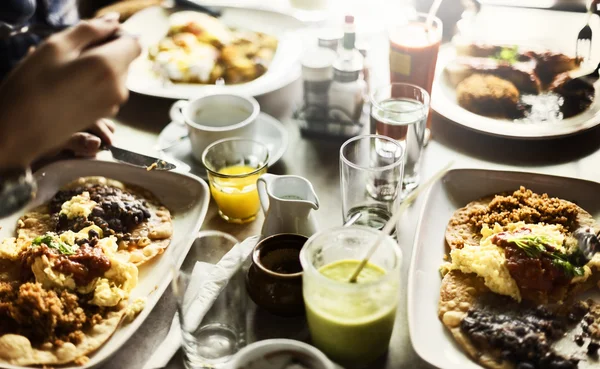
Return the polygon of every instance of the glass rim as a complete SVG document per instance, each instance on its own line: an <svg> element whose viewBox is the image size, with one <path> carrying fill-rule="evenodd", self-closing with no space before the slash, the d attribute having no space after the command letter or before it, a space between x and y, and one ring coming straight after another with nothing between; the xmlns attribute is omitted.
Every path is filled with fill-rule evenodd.
<svg viewBox="0 0 600 369"><path fill-rule="evenodd" d="M230 138L225 138L214 142L207 147L204 151L202 155L202 163L205 168L210 175L222 178L244 178L253 175L257 174L264 169L269 166L269 158L270 154L267 146L260 142L253 139L246 138L240 137L234 137ZM235 141L246 141L255 144L264 148L266 152L266 156L262 165L253 171L248 173L240 174L223 174L211 169L206 163L206 157L209 151L214 148L214 147L227 142L232 142Z"/></svg>
<svg viewBox="0 0 600 369"><path fill-rule="evenodd" d="M381 85L373 89L373 91L370 95L370 100L371 104L381 110L389 112L398 113L411 113L423 110L429 109L430 103L430 94L423 88L414 84L399 82L389 83ZM411 109L401 109L403 110L386 108L382 107L380 103L375 99L375 95L379 92L385 88L392 88L395 86L400 86L413 88L421 93L425 98L422 106ZM391 99L395 99L392 95Z"/></svg>
<svg viewBox="0 0 600 369"><path fill-rule="evenodd" d="M367 171L372 172L381 172L393 169L404 162L405 151L404 150L398 141L394 139L387 136L374 134L370 134L366 135L360 135L349 139L343 143L340 149L340 158L344 164L354 169L358 169ZM400 154L398 158L392 163L384 166L378 167L367 167L356 164L348 159L344 154L344 149L350 144L354 142L365 138L374 139L380 139L389 142L393 144L400 150Z"/></svg>
<svg viewBox="0 0 600 369"><path fill-rule="evenodd" d="M384 239L388 241L391 240L394 245L393 252L396 258L394 266L390 270L386 270L386 274L377 280L363 283L355 283L343 282L331 279L321 274L311 261L309 260L307 255L311 245L319 238L328 233L339 233L350 230L358 230L365 231L372 234L375 242L381 231L366 226L356 225L350 226L340 226L324 230L316 233L307 240L300 252L300 260L304 274L308 273L315 276L322 283L326 283L337 288L351 289L366 288L382 284L393 278L397 278L393 272L401 270L402 264L402 252L396 240L391 235L386 235ZM383 248L383 245L378 246Z"/></svg>

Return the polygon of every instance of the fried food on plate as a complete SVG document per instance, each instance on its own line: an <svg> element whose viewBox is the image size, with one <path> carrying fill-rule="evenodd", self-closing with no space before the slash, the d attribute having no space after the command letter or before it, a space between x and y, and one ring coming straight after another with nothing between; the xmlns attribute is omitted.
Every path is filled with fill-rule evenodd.
<svg viewBox="0 0 600 369"><path fill-rule="evenodd" d="M87 227L94 226L98 228L97 232L100 239L113 236L118 247L117 253L138 266L163 253L168 246L173 232L170 212L148 191L101 177L86 177L77 180L61 189L47 204L24 215L18 223L17 240L29 240L42 235L48 230L60 234L68 230L78 232Z"/></svg>
<svg viewBox="0 0 600 369"><path fill-rule="evenodd" d="M516 45L500 45L459 43L455 45L457 56L445 66L444 72L449 83L457 89L458 104L468 110L477 114L499 118L517 119L528 118L532 121L553 121L572 117L588 109L592 103L595 93L594 86L583 86L575 82L571 84L567 81L569 72L579 68L581 59L571 57L565 54L545 49L533 49ZM472 77L475 75L492 75L513 84L513 86L491 80L485 83L482 78ZM483 94L487 98L480 104L476 98ZM518 96L518 109L515 115L515 96ZM493 89L499 92L489 93L485 91Z"/></svg>
<svg viewBox="0 0 600 369"><path fill-rule="evenodd" d="M486 368L502 369L581 368L577 364L584 363L590 367L598 364L597 352L600 339L600 304L591 300L578 300L583 292L600 286L600 253L588 262L580 253L572 232L582 226L596 226L592 216L577 205L565 200L535 193L522 187L511 194L501 194L475 201L456 211L449 222L446 232L446 239L451 248L450 260L441 264L440 271L443 277L438 306L439 319L469 356Z"/></svg>
<svg viewBox="0 0 600 369"><path fill-rule="evenodd" d="M212 84L221 79L227 84L235 84L253 81L265 73L274 57L278 42L276 38L263 33L245 30L238 30L227 27L223 22L206 14L190 11L172 13L169 20L170 26L168 34L158 44L151 47L148 56L153 63L153 69L159 75L165 77L174 82Z"/></svg>
<svg viewBox="0 0 600 369"><path fill-rule="evenodd" d="M138 283L138 266L159 254L168 246L172 233L170 213L152 194L143 189L102 177L85 177L68 184L55 194L48 203L26 214L18 220L16 237L5 238L0 244L0 364L23 365L59 365L73 362L81 364L87 360L86 355L98 349L115 331L123 319L130 320L144 308L145 300L141 298L129 303L129 296Z"/></svg>
<svg viewBox="0 0 600 369"><path fill-rule="evenodd" d="M486 368L495 369L532 369L561 368L570 369L595 367L599 362L592 351L588 355L588 346L595 347L593 343L600 337L600 331L596 327L600 326L600 304L590 300L566 303L565 305L541 306L519 304L505 297L491 293L483 283L482 279L474 274L466 274L459 271L451 271L443 277L438 308L439 318L444 326L448 329L456 341L474 361ZM589 332L578 338L583 326L590 326ZM584 363L588 365L577 366Z"/></svg>
<svg viewBox="0 0 600 369"><path fill-rule="evenodd" d="M475 74L491 75L511 82L521 93L538 94L541 90L541 83L535 72L535 64L530 61L513 63L489 58L458 57L446 66L445 71L452 85L456 86L465 79Z"/></svg>
<svg viewBox="0 0 600 369"><path fill-rule="evenodd" d="M595 226L594 218L585 210L573 203L566 200L548 196L547 194L538 194L522 186L512 193L498 194L474 201L455 211L448 224L445 235L447 243L451 249L460 248L466 245L478 246L482 238L481 233L484 226L493 229L497 223L505 229L509 223L523 222L527 224L533 224L540 223L557 225L562 233L571 232L580 227Z"/></svg>
<svg viewBox="0 0 600 369"><path fill-rule="evenodd" d="M474 113L486 116L495 116L499 117L508 116L512 118L522 117L523 113L519 108L519 104L520 94L517 88L509 81L490 75L474 74L459 83L456 88L458 104L464 108Z"/></svg>

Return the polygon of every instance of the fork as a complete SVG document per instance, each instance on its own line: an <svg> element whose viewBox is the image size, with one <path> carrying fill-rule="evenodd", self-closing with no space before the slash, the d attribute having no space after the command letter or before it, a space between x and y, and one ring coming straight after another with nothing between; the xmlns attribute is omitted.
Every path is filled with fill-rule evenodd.
<svg viewBox="0 0 600 369"><path fill-rule="evenodd" d="M589 24L591 17L593 13L588 9L588 18L586 24L580 31L578 35L576 47L576 55L577 59L580 59L585 62L591 59L591 52L592 30ZM581 49L584 49L587 45L587 51L586 55L582 55Z"/></svg>

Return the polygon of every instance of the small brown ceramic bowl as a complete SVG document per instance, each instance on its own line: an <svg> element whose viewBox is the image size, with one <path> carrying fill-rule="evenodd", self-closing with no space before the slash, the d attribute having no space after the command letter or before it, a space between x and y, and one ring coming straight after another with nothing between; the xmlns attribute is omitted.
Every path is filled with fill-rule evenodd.
<svg viewBox="0 0 600 369"><path fill-rule="evenodd" d="M304 304L302 292L302 268L300 263L299 254L308 238L304 236L295 234L278 234L266 238L259 242L255 247L252 254L252 264L247 272L246 284L249 295L257 305L274 314L284 316L300 315L304 313Z"/></svg>

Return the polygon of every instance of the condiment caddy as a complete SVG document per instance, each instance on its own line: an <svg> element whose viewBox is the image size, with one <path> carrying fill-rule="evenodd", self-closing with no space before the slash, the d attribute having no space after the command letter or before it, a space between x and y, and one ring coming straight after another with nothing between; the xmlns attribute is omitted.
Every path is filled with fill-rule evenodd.
<svg viewBox="0 0 600 369"><path fill-rule="evenodd" d="M366 49L360 50L356 47L356 34L353 16L346 16L345 21L342 45L339 45L340 39L330 30L318 39L319 47L306 52L302 60L302 74L304 91L302 104L294 113L293 117L297 121L304 136L331 136L343 138L353 137L361 133L368 117L363 108L365 104L367 93L368 70L365 70L365 61Z"/></svg>

